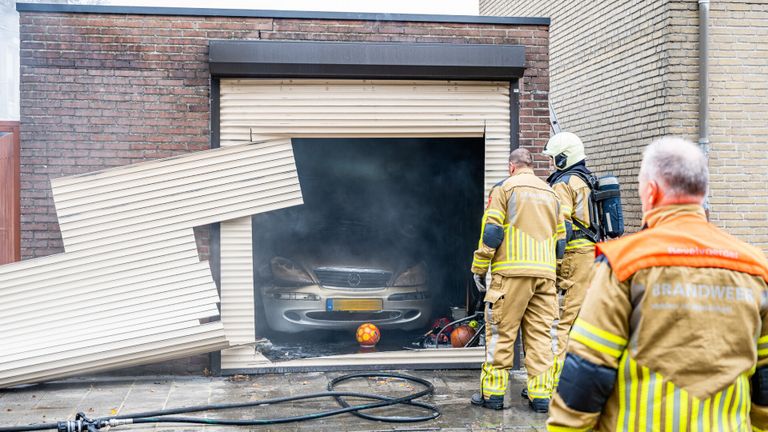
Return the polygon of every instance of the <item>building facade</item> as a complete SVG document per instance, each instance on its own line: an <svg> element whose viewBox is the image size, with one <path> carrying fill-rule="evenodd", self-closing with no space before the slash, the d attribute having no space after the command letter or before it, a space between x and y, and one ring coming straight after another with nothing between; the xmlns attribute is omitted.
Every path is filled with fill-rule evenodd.
<svg viewBox="0 0 768 432"><path fill-rule="evenodd" d="M21 249L24 259L66 253L50 184L53 179L215 148L242 145L255 141L291 138L326 145L328 140L383 140L379 146L402 149L388 152L388 160L367 160L366 169L337 169L332 175L386 172L390 179L407 177L401 167L421 172L420 179L396 193L403 196L411 189L443 194L454 211L445 211L433 225L448 223L438 238L452 244L433 248L449 255L433 258L455 274L431 299L455 298L452 307L467 303L467 272L479 229L484 198L491 186L508 175L509 150L523 146L538 155L549 137L548 19L539 18L248 11L28 4L20 4L21 68ZM286 224L263 225L247 216L196 230L201 259L209 258L221 299L221 317L229 341L240 348L223 351L208 364L212 370L245 371L274 366L253 348L259 328L260 267L275 257L255 247L257 236ZM409 350L405 355L364 360L375 365L455 364L475 367L482 359L481 348L461 356L431 352L419 361ZM366 206L353 207L362 195L378 195L360 188L359 176L327 187L334 192L347 187L349 213L377 213ZM472 176L472 193L459 193L447 184ZM216 175L214 167L205 167L191 183ZM547 160L539 155L536 169L540 176L547 174ZM353 356L336 359L340 366L361 365ZM313 194L305 181L302 187L306 209ZM428 200L416 198L402 205L405 211ZM416 158L405 146L431 150ZM445 156L454 165L443 165L430 161ZM313 311L319 320L335 310ZM309 181L318 183L329 177L319 175ZM459 169L471 159L471 171ZM344 167L344 154L333 159ZM275 192L261 191L266 200Z"/></svg>
<svg viewBox="0 0 768 432"><path fill-rule="evenodd" d="M699 71L700 3L709 4L708 93L709 104L708 125L711 186L709 200L711 221L768 252L768 173L763 167L768 161L768 64L768 3L743 1L708 2L661 0L640 2L620 1L600 1L575 4L567 1L519 0L480 0L481 15L502 16L551 16L551 100L563 129L579 134L585 142L590 163L599 173L617 173L622 181L623 200L630 230L638 230L641 216L636 181L642 149L655 138L666 135L677 135L699 141Z"/></svg>
<svg viewBox="0 0 768 432"><path fill-rule="evenodd" d="M21 45L21 244L23 259L48 255L63 251L48 179L210 148L212 138L211 77L208 54L209 40L260 40L512 45L525 46L526 68L519 90L519 119L523 127L516 132L515 144L540 151L548 136L547 98L548 94L548 20L526 21L484 19L480 17L450 17L394 15L318 13L314 15L291 12L269 16L233 16L232 11L219 11L207 16L203 13L157 8L125 8L102 6L30 5L19 4ZM541 174L545 174L545 161L541 159Z"/></svg>

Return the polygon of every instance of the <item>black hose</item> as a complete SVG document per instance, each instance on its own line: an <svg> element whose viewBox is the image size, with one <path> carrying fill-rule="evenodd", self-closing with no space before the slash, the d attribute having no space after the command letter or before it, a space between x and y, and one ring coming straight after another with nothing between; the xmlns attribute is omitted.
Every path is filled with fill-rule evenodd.
<svg viewBox="0 0 768 432"><path fill-rule="evenodd" d="M434 393L434 387L429 381L412 376L390 373L360 373L341 376L334 379L328 384L328 391L324 392L240 403L203 405L180 408L151 411L134 414L88 419L81 412L74 421L6 427L0 427L0 432L16 432L46 430L66 430L75 432L102 429L103 427L145 423L189 423L215 425L248 426L270 425L305 421L349 413L370 420L397 423L407 423L433 420L440 416L440 410L435 406L414 400ZM342 408L292 417L241 420L237 419L216 419L196 417L167 417L171 415L205 411L212 411L270 405L301 400L322 398L333 397ZM337 384L353 379L366 378L392 378L405 380L424 386L423 390L398 398L394 398L373 394L333 391ZM360 411L395 405L405 405L429 411L421 416L377 416L365 414ZM343 399L349 397L366 399L377 401L358 405L350 405ZM61 429L64 425L70 429Z"/></svg>

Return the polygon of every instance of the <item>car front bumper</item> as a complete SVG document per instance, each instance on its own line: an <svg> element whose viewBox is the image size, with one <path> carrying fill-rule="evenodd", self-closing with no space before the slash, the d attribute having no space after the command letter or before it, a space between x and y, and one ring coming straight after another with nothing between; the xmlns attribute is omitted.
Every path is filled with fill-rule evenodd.
<svg viewBox="0 0 768 432"><path fill-rule="evenodd" d="M265 288L262 295L267 323L272 330L289 333L295 333L308 330L339 330L356 329L361 323L370 322L383 329L411 330L424 328L431 317L432 307L432 298L400 300L390 300L390 296L419 292L423 293L428 292L424 286L399 287L389 287L377 289L330 289L315 285L291 288L270 286ZM381 300L381 310L357 311L329 310L328 299L334 300L341 299ZM294 293L298 295L311 295L317 298L312 300L283 299L275 298L275 293Z"/></svg>

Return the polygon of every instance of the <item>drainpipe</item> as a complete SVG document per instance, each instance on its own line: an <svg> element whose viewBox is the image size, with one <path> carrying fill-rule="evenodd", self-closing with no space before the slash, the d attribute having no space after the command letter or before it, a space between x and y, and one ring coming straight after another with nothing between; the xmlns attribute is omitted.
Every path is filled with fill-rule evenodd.
<svg viewBox="0 0 768 432"><path fill-rule="evenodd" d="M699 138L698 143L708 161L709 157L710 144L708 127L709 99L708 92L709 88L708 63L708 35L710 4L710 0L698 0L699 8ZM710 210L709 195L708 193L704 202L704 206L708 220Z"/></svg>

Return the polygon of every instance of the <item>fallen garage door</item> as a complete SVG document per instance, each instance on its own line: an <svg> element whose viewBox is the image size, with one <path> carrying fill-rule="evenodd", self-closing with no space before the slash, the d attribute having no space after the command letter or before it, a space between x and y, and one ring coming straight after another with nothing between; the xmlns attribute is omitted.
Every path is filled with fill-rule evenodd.
<svg viewBox="0 0 768 432"><path fill-rule="evenodd" d="M283 139L207 151L52 181L66 253L0 266L0 328L4 329L0 352L0 387L40 381L181 357L223 349L231 345L223 323L218 319L218 294L207 263L199 261L192 227L300 204L302 199L289 139Z"/></svg>

